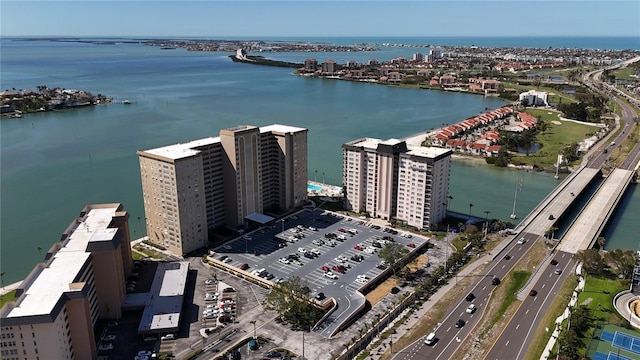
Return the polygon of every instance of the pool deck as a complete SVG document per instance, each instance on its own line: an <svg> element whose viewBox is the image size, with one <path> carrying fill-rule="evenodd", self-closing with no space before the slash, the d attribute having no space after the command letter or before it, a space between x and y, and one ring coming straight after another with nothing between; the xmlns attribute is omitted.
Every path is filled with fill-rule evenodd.
<svg viewBox="0 0 640 360"><path fill-rule="evenodd" d="M342 188L339 186L313 181L308 181L308 185L316 186L321 188L321 190L314 190L308 189L308 196L319 196L338 197L342 196Z"/></svg>

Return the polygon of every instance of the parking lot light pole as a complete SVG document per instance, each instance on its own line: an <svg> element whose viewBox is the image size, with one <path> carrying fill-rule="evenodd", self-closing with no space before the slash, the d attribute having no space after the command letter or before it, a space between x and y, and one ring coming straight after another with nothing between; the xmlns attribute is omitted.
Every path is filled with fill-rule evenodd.
<svg viewBox="0 0 640 360"><path fill-rule="evenodd" d="M253 325L254 332L253 337L253 339L256 339L256 321L250 321L249 323Z"/></svg>
<svg viewBox="0 0 640 360"><path fill-rule="evenodd" d="M282 228L282 232L284 232L284 225L285 219L281 219Z"/></svg>

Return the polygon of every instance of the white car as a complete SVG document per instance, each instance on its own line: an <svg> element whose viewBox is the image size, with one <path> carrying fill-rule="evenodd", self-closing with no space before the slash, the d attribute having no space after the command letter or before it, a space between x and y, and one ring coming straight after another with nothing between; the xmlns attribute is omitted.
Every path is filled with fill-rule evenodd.
<svg viewBox="0 0 640 360"><path fill-rule="evenodd" d="M364 284L368 282L368 280L364 278L356 278L355 280L357 283Z"/></svg>
<svg viewBox="0 0 640 360"><path fill-rule="evenodd" d="M105 351L112 350L114 349L114 345L111 343L103 343L99 345L98 350L101 351Z"/></svg>
<svg viewBox="0 0 640 360"><path fill-rule="evenodd" d="M205 284L208 285L214 284L214 280L212 279L207 279L206 281L205 279Z"/></svg>
<svg viewBox="0 0 640 360"><path fill-rule="evenodd" d="M311 252L312 253L319 256L320 254L321 256L321 254L320 250L316 249L312 249Z"/></svg>
<svg viewBox="0 0 640 360"><path fill-rule="evenodd" d="M175 340L175 338L176 338L174 334L167 334L163 336L162 335L161 340Z"/></svg>
<svg viewBox="0 0 640 360"><path fill-rule="evenodd" d="M334 259L334 260L338 262L346 262L347 260L347 258L342 255L339 256Z"/></svg>
<svg viewBox="0 0 640 360"><path fill-rule="evenodd" d="M517 244L524 244L526 241L524 237L520 238L517 242Z"/></svg>
<svg viewBox="0 0 640 360"><path fill-rule="evenodd" d="M338 276L332 272L330 270L329 272L325 272L324 276L331 279L338 279Z"/></svg>
<svg viewBox="0 0 640 360"><path fill-rule="evenodd" d="M471 304L467 307L466 312L467 313L471 314L475 312L476 308L477 307L473 304Z"/></svg>
<svg viewBox="0 0 640 360"><path fill-rule="evenodd" d="M305 253L308 251L303 247L299 247L297 251L301 253Z"/></svg>
<svg viewBox="0 0 640 360"><path fill-rule="evenodd" d="M366 275L364 274L360 274L356 276L358 277L356 278L361 278L367 280L370 278Z"/></svg>
<svg viewBox="0 0 640 360"><path fill-rule="evenodd" d="M369 246L365 248L364 247L364 252L371 254L375 253L377 249L374 247Z"/></svg>
<svg viewBox="0 0 640 360"><path fill-rule="evenodd" d="M320 240L321 239L316 239L312 241L312 244L320 246L324 244L324 241Z"/></svg>
<svg viewBox="0 0 640 360"><path fill-rule="evenodd" d="M231 258L228 257L224 259L223 262L225 263L229 263L233 261Z"/></svg>
<svg viewBox="0 0 640 360"><path fill-rule="evenodd" d="M287 259L287 258L281 257L283 258L279 258L279 262L285 264L290 264L290 260Z"/></svg>
<svg viewBox="0 0 640 360"><path fill-rule="evenodd" d="M317 228L313 227L312 227L307 228L311 231L317 231Z"/></svg>

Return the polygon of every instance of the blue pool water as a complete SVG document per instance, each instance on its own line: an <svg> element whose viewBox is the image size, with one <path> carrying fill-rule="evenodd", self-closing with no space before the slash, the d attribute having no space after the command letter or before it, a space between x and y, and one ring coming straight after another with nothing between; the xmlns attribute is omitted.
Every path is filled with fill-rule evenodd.
<svg viewBox="0 0 640 360"><path fill-rule="evenodd" d="M308 184L307 187L308 190L311 191L318 191L322 190L322 187L316 185Z"/></svg>

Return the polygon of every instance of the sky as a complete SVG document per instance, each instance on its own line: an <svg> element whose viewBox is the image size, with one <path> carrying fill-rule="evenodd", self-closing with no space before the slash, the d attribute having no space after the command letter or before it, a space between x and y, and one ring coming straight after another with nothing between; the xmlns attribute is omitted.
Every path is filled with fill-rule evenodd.
<svg viewBox="0 0 640 360"><path fill-rule="evenodd" d="M323 0L271 1L174 1L152 0L140 1L118 0L104 1L88 0L62 1L0 0L0 36L137 36L160 37L164 36L221 38L226 37L281 37L308 36L323 37L346 36L574 36L634 36L640 38L640 1L537 0L397 1L346 0L341 1Z"/></svg>

